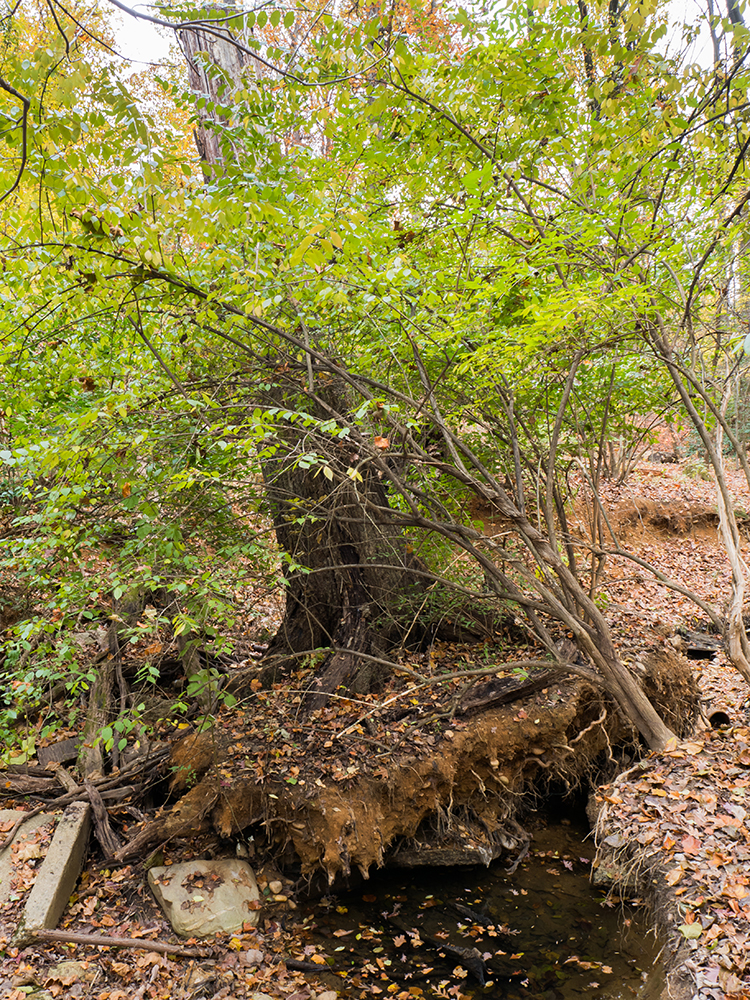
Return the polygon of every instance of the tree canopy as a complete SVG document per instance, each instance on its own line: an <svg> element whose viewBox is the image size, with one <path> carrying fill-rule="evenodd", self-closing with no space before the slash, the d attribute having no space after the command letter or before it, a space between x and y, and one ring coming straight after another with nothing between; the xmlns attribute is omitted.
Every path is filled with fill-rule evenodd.
<svg viewBox="0 0 750 1000"><path fill-rule="evenodd" d="M714 58L690 60L699 25L671 25L663 4L510 3L487 12L415 3L238 9L170 4L155 21L175 28L206 91L191 90L179 63L126 80L115 57L108 8L63 7L53 0L6 10L0 59L2 447L2 498L8 523L1 566L18 586L6 661L21 686L50 683L50 656L68 684L95 682L63 636L72 621L128 618L119 606L140 589L160 595L154 630L167 621L177 635L220 639L233 614L232 590L248 565L262 563L316 624L271 647L279 662L325 649L332 683L355 676L335 661L356 607L378 634L351 647L360 665L384 659L430 613L423 632L438 628L462 601L485 602L515 617L554 662L598 678L652 746L671 736L618 659L598 591L600 567L617 543L595 499L602 477L624 475L655 422L692 422L716 473L727 544L735 555L734 660L750 675L741 613L745 571L722 471L725 439L746 462L740 404L746 348L748 37L738 6L708 24ZM571 532L567 517L582 489L592 498L588 538ZM184 42L195 31L236 54L232 66ZM478 498L508 524L503 532L487 532L473 505ZM574 635L581 660L560 654L559 634ZM191 129L202 135L203 161L193 152ZM339 602L329 623L320 609Z"/></svg>

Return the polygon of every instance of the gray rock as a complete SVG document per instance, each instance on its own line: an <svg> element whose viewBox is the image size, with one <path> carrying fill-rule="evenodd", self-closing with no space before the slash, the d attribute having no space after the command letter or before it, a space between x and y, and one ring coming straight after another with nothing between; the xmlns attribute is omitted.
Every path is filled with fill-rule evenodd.
<svg viewBox="0 0 750 1000"><path fill-rule="evenodd" d="M256 925L258 921L258 910L251 907L260 897L254 873L247 863L234 857L210 861L204 860L169 866L150 868L147 879L155 897L177 934L184 937L205 937L219 933L239 931L245 923Z"/></svg>
<svg viewBox="0 0 750 1000"><path fill-rule="evenodd" d="M96 980L100 972L99 967L92 962L84 961L66 960L49 969L45 977L46 986L51 982L58 982L64 986L68 986L80 982L92 983Z"/></svg>

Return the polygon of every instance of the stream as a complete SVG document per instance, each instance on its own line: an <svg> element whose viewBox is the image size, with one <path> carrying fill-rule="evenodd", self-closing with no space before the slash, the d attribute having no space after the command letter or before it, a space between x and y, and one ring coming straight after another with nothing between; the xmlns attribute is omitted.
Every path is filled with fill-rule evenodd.
<svg viewBox="0 0 750 1000"><path fill-rule="evenodd" d="M664 973L657 961L659 946L643 914L621 902L606 899L606 893L590 884L589 875L594 846L584 827L563 821L535 829L529 853L512 875L507 872L507 859L488 867L391 870L373 877L358 890L322 899L306 916L312 940L343 969L350 969L370 995L493 998L512 1000L567 1000L584 997L594 1000L656 1000L664 987ZM347 996L359 996L356 985Z"/></svg>

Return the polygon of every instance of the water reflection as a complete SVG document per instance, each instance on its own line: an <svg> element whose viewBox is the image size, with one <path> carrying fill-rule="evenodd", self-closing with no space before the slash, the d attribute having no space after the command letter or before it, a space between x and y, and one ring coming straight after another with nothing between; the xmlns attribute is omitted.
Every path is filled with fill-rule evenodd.
<svg viewBox="0 0 750 1000"><path fill-rule="evenodd" d="M580 828L556 824L536 831L529 853L513 874L508 874L502 862L488 868L450 869L422 869L375 877L359 891L332 898L314 908L314 936L340 968L351 970L349 996L441 997L502 998L509 1000L567 1000L584 996L596 1000L647 1000L659 996L664 984L663 973L655 964L658 945L641 914L617 902L607 901L603 892L591 886L588 878L593 847Z"/></svg>

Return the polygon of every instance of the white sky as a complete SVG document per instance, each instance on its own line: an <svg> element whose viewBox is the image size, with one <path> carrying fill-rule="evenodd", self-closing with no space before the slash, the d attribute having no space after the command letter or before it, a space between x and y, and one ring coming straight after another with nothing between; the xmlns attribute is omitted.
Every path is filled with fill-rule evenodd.
<svg viewBox="0 0 750 1000"><path fill-rule="evenodd" d="M171 32L144 21L123 14L119 14L120 26L117 32L117 48L121 54L134 63L134 69L142 68L145 64L167 60L172 42ZM695 21L702 15L705 22L710 0L670 0L669 7L672 21ZM689 58L704 65L711 65L712 51L708 30L704 29L702 36L693 43ZM131 6L146 13L155 13L154 8L131 0ZM668 43L669 48L680 47L678 35L671 31ZM726 16L725 0L714 0L714 9Z"/></svg>
<svg viewBox="0 0 750 1000"><path fill-rule="evenodd" d="M143 69L147 64L160 62L168 58L172 41L170 37L174 34L166 29L162 29L148 22L118 12L119 24L116 28L116 47L119 53L133 63L133 70ZM152 15L155 11L144 4L132 3L132 8Z"/></svg>

